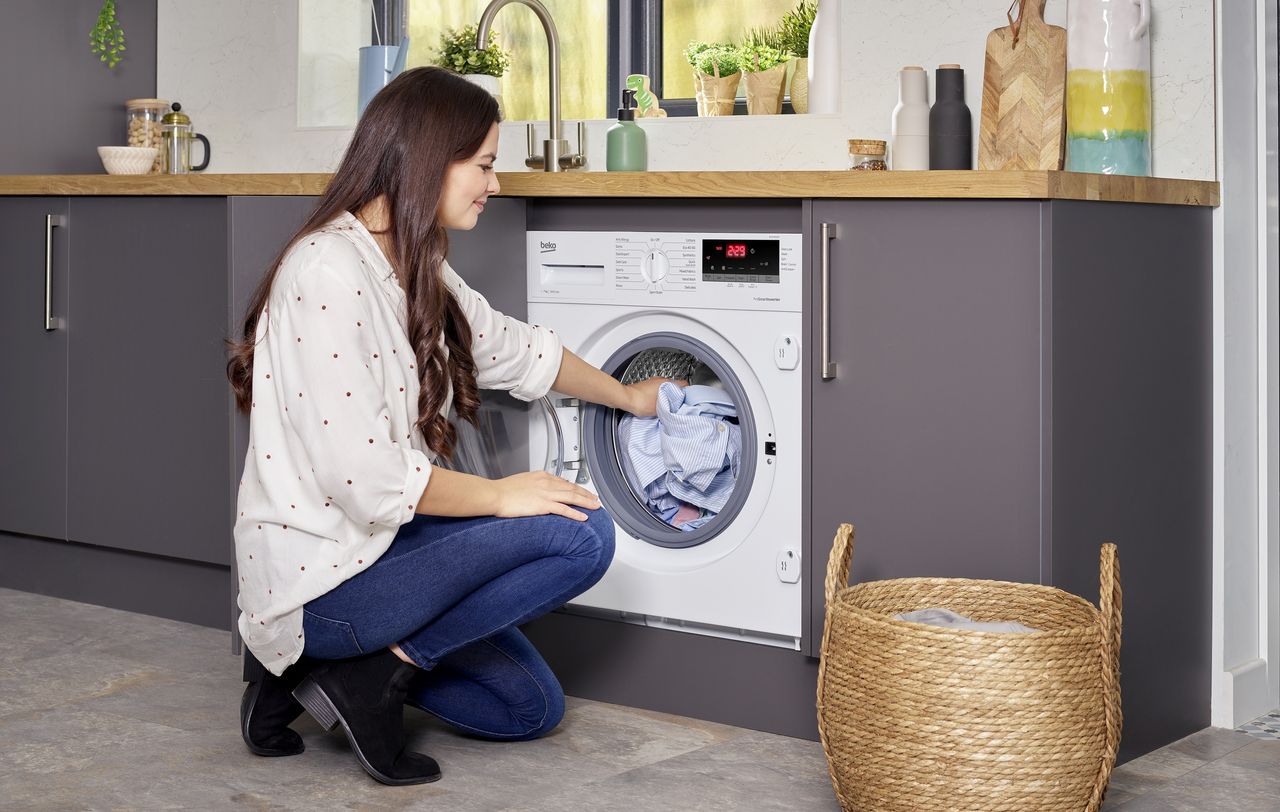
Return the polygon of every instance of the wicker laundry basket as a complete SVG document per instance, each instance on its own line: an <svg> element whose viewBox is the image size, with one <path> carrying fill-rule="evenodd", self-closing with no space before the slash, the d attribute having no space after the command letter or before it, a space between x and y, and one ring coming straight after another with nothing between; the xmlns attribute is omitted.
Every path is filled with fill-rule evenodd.
<svg viewBox="0 0 1280 812"><path fill-rule="evenodd" d="M1081 598L1052 587L996 581L934 578L894 579L847 586L855 530L845 523L837 532L826 575L826 620L822 643L817 698L819 730L835 792L844 809L865 812L980 810L984 812L1030 812L1034 810L1098 810L1115 761L1121 728L1118 659L1121 635L1121 593L1115 544L1102 545L1100 609ZM1043 631L1035 633L994 633L942 628L892 619L896 613L941 606L980 621L1014 620Z"/></svg>

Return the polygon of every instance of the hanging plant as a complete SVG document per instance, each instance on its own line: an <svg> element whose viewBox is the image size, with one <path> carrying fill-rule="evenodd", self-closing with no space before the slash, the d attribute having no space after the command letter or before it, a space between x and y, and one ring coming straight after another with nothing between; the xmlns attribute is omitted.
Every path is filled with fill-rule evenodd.
<svg viewBox="0 0 1280 812"><path fill-rule="evenodd" d="M91 52L100 56L100 61L106 63L108 67L113 69L122 58L122 54L126 50L125 37L116 15L116 0L104 0L94 27L90 34Z"/></svg>

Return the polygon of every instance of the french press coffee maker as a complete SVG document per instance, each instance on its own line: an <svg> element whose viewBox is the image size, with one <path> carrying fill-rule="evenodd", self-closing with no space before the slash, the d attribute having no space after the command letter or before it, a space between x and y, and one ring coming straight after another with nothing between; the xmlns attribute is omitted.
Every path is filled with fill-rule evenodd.
<svg viewBox="0 0 1280 812"><path fill-rule="evenodd" d="M208 139L203 135L195 132L189 116L181 112L181 104L173 102L172 111L162 116L161 141L163 156L163 172L170 174L182 174L201 171L207 168L210 158L210 147ZM197 166L191 166L191 141L197 138L204 146L204 160Z"/></svg>

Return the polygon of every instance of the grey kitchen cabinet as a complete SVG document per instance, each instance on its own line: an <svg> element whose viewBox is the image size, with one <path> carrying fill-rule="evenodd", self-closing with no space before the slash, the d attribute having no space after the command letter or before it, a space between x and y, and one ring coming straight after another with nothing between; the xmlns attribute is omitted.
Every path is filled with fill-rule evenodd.
<svg viewBox="0 0 1280 812"><path fill-rule="evenodd" d="M815 549L828 549L839 522L855 523L857 531L851 569L856 581L916 576L972 577L1034 582L1041 580L1039 538L1039 209L1033 204L988 201L941 205L927 201L817 201L814 206L815 274L822 271L822 222L831 223L835 233L829 240L830 302L824 307L820 279L814 278L815 313L829 312L831 378L823 379L820 334L809 341L812 382L812 527ZM826 558L814 555L810 572L819 587L825 574ZM813 628L821 630L821 601L816 602Z"/></svg>
<svg viewBox="0 0 1280 812"><path fill-rule="evenodd" d="M0 198L0 349L0 388L4 416L0 426L0 530L58 540L67 539L66 502L67 453L67 368L68 336L62 321L67 312L68 290L67 228L54 226L47 218L67 219L68 199L60 198ZM46 312L54 321L46 322Z"/></svg>
<svg viewBox="0 0 1280 812"><path fill-rule="evenodd" d="M823 582L835 527L843 521L856 525L851 581L921 576L978 578L1052 584L1097 603L1099 547L1105 540L1118 544L1125 609L1120 678L1125 720L1122 761L1198 730L1209 724L1210 668L1210 312L1211 226L1209 210L1075 201L845 201L814 201L812 211L810 352L810 610L812 627L819 636L824 613ZM829 295L823 300L823 223L828 227ZM825 378L821 346L827 328L834 375Z"/></svg>
<svg viewBox="0 0 1280 812"><path fill-rule="evenodd" d="M72 200L70 238L72 288L68 318L67 533L71 541L227 566L231 511L225 476L230 439L224 342L228 307L226 198L86 197Z"/></svg>
<svg viewBox="0 0 1280 812"><path fill-rule="evenodd" d="M316 197L239 196L228 199L230 262L230 294L229 311L226 315L228 336L240 338L247 309L252 296L289 239L313 210L317 201ZM234 506L248 448L248 417L236 410L233 415L233 450L231 492ZM229 386L225 389L230 409L234 410L233 398ZM232 545L233 540L228 533L227 544Z"/></svg>

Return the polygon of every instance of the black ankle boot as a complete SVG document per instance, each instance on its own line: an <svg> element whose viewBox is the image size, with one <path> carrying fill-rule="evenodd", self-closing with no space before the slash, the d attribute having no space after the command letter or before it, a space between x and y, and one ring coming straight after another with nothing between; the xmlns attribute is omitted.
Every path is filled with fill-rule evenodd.
<svg viewBox="0 0 1280 812"><path fill-rule="evenodd" d="M389 650L353 659L326 661L317 666L294 691L294 696L327 731L341 724L360 764L375 779L385 784L396 785L418 784L438 780L442 774L434 758L406 750L403 726L403 707L409 684L418 668L402 661Z"/></svg>
<svg viewBox="0 0 1280 812"><path fill-rule="evenodd" d="M262 678L248 684L242 698L240 717L242 736L250 751L261 756L273 757L297 755L303 752L305 747L301 737L288 727L305 709L292 695L292 691L311 668L311 662L304 660L291 665L280 677L265 671Z"/></svg>

